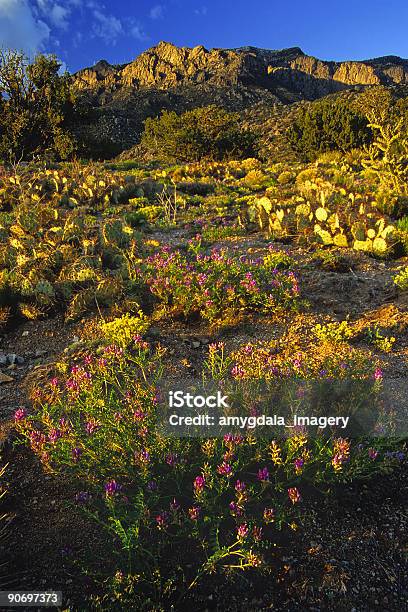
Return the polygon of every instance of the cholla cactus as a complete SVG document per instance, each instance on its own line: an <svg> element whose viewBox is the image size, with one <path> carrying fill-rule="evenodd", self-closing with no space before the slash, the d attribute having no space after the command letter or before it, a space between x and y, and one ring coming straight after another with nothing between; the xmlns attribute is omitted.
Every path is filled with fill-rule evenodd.
<svg viewBox="0 0 408 612"><path fill-rule="evenodd" d="M369 115L370 122L369 127L375 132L376 137L372 145L366 149L368 157L362 161L363 167L376 174L381 185L391 189L398 193L408 193L408 138L404 134L404 118L401 118L391 123L386 119L378 117L374 110Z"/></svg>

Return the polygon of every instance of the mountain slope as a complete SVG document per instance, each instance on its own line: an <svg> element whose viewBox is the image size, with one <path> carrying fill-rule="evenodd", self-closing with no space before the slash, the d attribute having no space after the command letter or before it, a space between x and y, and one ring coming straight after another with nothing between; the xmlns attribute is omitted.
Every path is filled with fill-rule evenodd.
<svg viewBox="0 0 408 612"><path fill-rule="evenodd" d="M148 49L127 65L111 65L105 60L100 61L92 67L81 70L73 76L74 84L88 108L89 121L83 127L97 140L116 143L119 151L137 142L145 117L158 115L162 109L171 109L180 112L196 106L215 103L228 109L242 111L256 104L263 103L271 106L315 99L339 91L373 85L395 86L408 84L408 60L393 56L388 56L362 61L348 61L344 62L324 61L307 55L298 47L280 50L270 50L247 47L232 49L206 49L202 46L191 48L180 47L161 41L157 46Z"/></svg>

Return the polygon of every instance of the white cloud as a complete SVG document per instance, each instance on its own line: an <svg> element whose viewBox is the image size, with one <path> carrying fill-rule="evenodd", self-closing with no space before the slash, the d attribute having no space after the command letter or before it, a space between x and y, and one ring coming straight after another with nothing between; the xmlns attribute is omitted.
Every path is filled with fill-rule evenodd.
<svg viewBox="0 0 408 612"><path fill-rule="evenodd" d="M138 22L134 22L131 24L130 31L130 35L137 40L141 41L145 41L149 38L146 34L144 30L142 25Z"/></svg>
<svg viewBox="0 0 408 612"><path fill-rule="evenodd" d="M194 10L194 13L198 16L206 16L208 12L208 10L207 6L201 6L201 7Z"/></svg>
<svg viewBox="0 0 408 612"><path fill-rule="evenodd" d="M163 5L158 4L158 5L153 6L150 11L149 15L152 20L156 20L163 19L164 15L164 9Z"/></svg>
<svg viewBox="0 0 408 612"><path fill-rule="evenodd" d="M31 56L43 50L50 36L50 28L45 22L37 17L27 0L0 0L0 45L5 48L11 48L23 51Z"/></svg>
<svg viewBox="0 0 408 612"><path fill-rule="evenodd" d="M57 4L51 6L49 14L49 18L53 25L59 28L63 29L67 29L69 24L70 10L64 6Z"/></svg>
<svg viewBox="0 0 408 612"><path fill-rule="evenodd" d="M72 8L68 2L66 6L63 5L64 0L57 2L53 2L53 0L37 0L37 4L38 10L42 17L48 21L54 26L61 29L67 29L69 22L69 18L71 14Z"/></svg>
<svg viewBox="0 0 408 612"><path fill-rule="evenodd" d="M76 31L73 37L73 44L74 48L78 48L82 42L83 38L83 36L81 32L80 31Z"/></svg>
<svg viewBox="0 0 408 612"><path fill-rule="evenodd" d="M93 35L102 39L107 44L115 45L119 36L124 33L123 27L121 21L117 18L115 16L103 13L99 8L95 8L92 13L94 20L92 27Z"/></svg>
<svg viewBox="0 0 408 612"><path fill-rule="evenodd" d="M29 56L33 56L39 52L45 52L50 48L56 48L60 46L57 36L58 31L67 31L70 27L74 18L78 18L77 24L73 30L71 38L72 46L78 47L84 44L86 35L100 39L107 45L114 46L121 35L131 37L139 41L146 41L148 38L141 23L135 19L131 17L125 21L110 13L104 4L98 0L0 0L0 47L11 48L23 51ZM164 8L162 4L157 4L152 7L150 14L151 19L160 19L164 14Z"/></svg>

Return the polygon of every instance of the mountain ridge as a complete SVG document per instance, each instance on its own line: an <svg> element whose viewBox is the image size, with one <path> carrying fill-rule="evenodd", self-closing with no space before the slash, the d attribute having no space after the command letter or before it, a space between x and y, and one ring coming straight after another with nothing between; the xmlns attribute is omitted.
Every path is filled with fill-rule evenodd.
<svg viewBox="0 0 408 612"><path fill-rule="evenodd" d="M278 50L261 49L251 46L232 48L218 48L206 49L202 44L195 47L179 47L168 42L163 41L143 52L129 63L114 65L105 60L101 60L94 65L80 70L73 75L75 84L80 90L95 86L123 85L140 88L147 87L169 88L180 84L210 82L221 84L245 84L246 79L251 78L251 84L260 84L270 89L277 85L275 69L287 69L300 72L319 79L324 78L343 85L361 85L403 83L408 83L408 59L393 55L384 56L365 60L351 60L343 61L323 60L304 53L300 47L294 47Z"/></svg>
<svg viewBox="0 0 408 612"><path fill-rule="evenodd" d="M95 138L117 143L117 150L128 148L136 143L147 117L156 116L163 110L174 110L178 112L213 103L232 111L243 111L259 103L272 106L317 99L333 93L376 85L397 87L408 85L408 59L392 55L359 61L327 61L305 54L300 47L272 50L248 46L229 49L219 48L207 49L202 45L191 47L180 47L168 42L163 41L144 51L131 62L114 65L102 59L93 66L80 70L72 76L74 85L88 109L92 109L92 120L86 127L92 131Z"/></svg>

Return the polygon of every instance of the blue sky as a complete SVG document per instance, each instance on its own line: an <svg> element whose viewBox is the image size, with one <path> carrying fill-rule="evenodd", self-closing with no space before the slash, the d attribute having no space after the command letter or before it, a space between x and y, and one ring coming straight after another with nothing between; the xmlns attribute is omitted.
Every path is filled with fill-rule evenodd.
<svg viewBox="0 0 408 612"><path fill-rule="evenodd" d="M350 59L364 59L376 56L392 54L408 57L408 0L317 0L313 1L295 0L164 0L0 0L0 46L18 48L31 55L39 51L56 53L71 72L90 65L103 58L113 63L129 62L145 49L165 40L182 46L231 47L250 45L273 49L300 45L304 52L325 59L341 60Z"/></svg>

